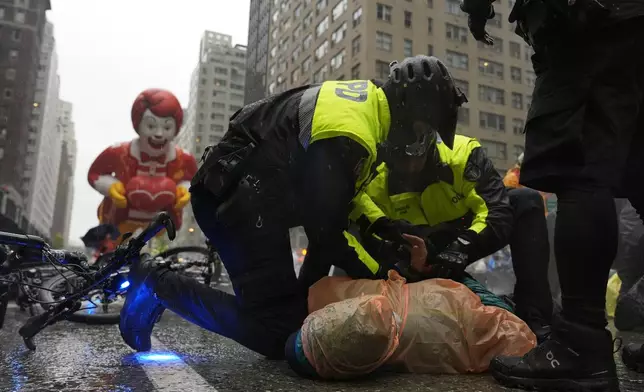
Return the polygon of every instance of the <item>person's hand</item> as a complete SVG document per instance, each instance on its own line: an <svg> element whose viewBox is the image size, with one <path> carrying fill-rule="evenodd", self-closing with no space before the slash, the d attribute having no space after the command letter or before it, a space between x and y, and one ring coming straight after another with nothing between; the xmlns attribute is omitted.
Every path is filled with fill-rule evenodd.
<svg viewBox="0 0 644 392"><path fill-rule="evenodd" d="M468 26L470 31L475 39L488 45L493 45L494 41L485 28L488 19L491 19L495 17L495 13L491 1L487 0L463 0L460 6L462 11L468 14Z"/></svg>
<svg viewBox="0 0 644 392"><path fill-rule="evenodd" d="M127 203L126 192L125 187L123 183L118 181L111 185L108 191L108 195L112 200L117 208L127 208Z"/></svg>
<svg viewBox="0 0 644 392"><path fill-rule="evenodd" d="M407 234L403 234L403 237L408 241L411 246L410 252L411 256L411 267L415 272L423 275L428 274L432 271L432 266L428 266L427 263L428 250L425 242L422 238Z"/></svg>
<svg viewBox="0 0 644 392"><path fill-rule="evenodd" d="M476 40L484 43L490 46L494 44L494 40L485 29L487 21L487 18L477 18L470 15L468 17L468 26L472 35Z"/></svg>
<svg viewBox="0 0 644 392"><path fill-rule="evenodd" d="M458 279L462 277L468 264L469 258L467 252L467 247L469 246L469 242L461 238L459 238L451 244L442 252L437 255L431 263L431 273L433 277L448 279Z"/></svg>
<svg viewBox="0 0 644 392"><path fill-rule="evenodd" d="M191 196L189 191L186 187L182 186L177 186L176 191L176 200L174 208L176 210L180 210L184 208L190 201Z"/></svg>

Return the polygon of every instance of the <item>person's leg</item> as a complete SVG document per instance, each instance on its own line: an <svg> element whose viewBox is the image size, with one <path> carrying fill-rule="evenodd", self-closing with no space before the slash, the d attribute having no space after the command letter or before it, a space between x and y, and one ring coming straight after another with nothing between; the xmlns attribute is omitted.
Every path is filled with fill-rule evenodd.
<svg viewBox="0 0 644 392"><path fill-rule="evenodd" d="M549 48L549 69L539 75L533 96L533 106L526 125L526 152L521 179L524 185L544 191L554 191L558 197L558 212L555 233L555 250L562 293L563 313L553 324L551 337L522 358L499 357L492 360L490 370L494 377L505 385L550 390L579 390L618 391L619 387L614 359L611 333L605 329L605 294L609 271L615 255L617 239L617 222L612 190L621 177L641 106L642 90L640 86L642 59L639 54L644 48L642 21L634 20L574 41Z"/></svg>
<svg viewBox="0 0 644 392"><path fill-rule="evenodd" d="M549 330L553 309L553 303L548 280L549 257L550 249L543 200L539 192L528 188L515 188L508 191L514 214L514 222L510 242L513 268L516 276L516 281L513 300L516 304L516 314L529 324L538 337L545 338Z"/></svg>
<svg viewBox="0 0 644 392"><path fill-rule="evenodd" d="M121 322L122 335L129 345L139 350L149 348L150 320L157 316L154 312L142 310L154 298L158 303L156 307L166 307L199 326L227 337L261 354L274 358L281 358L284 354L284 345L289 335L300 327L307 314L306 298L301 295L294 272L288 230L291 200L288 194L289 187L283 177L272 175L267 165L253 165L229 199L220 206L213 205L210 193L198 187L192 189L192 204L197 223L218 251L230 277L236 296L202 286L198 283L152 263L139 263L133 267L134 279L130 278L132 287L136 286L135 294L125 300L134 304L141 302L141 306L131 305ZM145 333L126 333L141 325L149 325ZM145 315L147 324L139 320Z"/></svg>

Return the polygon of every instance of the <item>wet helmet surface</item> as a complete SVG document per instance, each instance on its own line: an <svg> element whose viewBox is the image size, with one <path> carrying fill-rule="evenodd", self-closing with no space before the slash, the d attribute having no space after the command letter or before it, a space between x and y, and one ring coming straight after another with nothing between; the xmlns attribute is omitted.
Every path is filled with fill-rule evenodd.
<svg viewBox="0 0 644 392"><path fill-rule="evenodd" d="M391 113L391 125L388 141L391 149L404 149L406 155L423 155L431 145L437 141L437 134L448 147L452 148L455 135L458 109L463 103L467 102L465 95L456 87L452 78L444 63L437 58L432 56L419 55L405 59L403 62L391 62L389 78L382 87L387 97Z"/></svg>

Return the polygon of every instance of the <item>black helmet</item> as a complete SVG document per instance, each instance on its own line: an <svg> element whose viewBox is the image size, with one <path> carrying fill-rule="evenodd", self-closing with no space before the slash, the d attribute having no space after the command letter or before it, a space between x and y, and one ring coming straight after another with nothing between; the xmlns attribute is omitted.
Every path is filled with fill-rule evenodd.
<svg viewBox="0 0 644 392"><path fill-rule="evenodd" d="M425 154L431 145L435 143L438 134L446 145L451 149L453 145L455 136L458 108L468 100L463 93L456 87L446 66L438 58L431 56L420 55L408 58L400 63L395 61L390 64L390 72L389 77L382 87L387 97L391 113L391 126L387 142L387 148L396 150L403 149L406 156L419 156Z"/></svg>

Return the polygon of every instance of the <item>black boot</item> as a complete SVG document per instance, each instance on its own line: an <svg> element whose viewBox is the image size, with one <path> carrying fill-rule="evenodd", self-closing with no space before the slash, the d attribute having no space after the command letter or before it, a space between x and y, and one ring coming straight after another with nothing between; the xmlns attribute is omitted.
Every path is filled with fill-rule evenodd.
<svg viewBox="0 0 644 392"><path fill-rule="evenodd" d="M496 380L505 386L530 390L535 389L543 391L572 391L619 392L619 386L613 354L613 343L611 333L604 329L596 329L562 320L557 320L550 338L529 352L523 357L497 357L492 360L490 366L491 373Z"/></svg>
<svg viewBox="0 0 644 392"><path fill-rule="evenodd" d="M622 351L622 359L626 367L632 370L637 372L644 373L644 344L637 344L631 343L624 347Z"/></svg>
<svg viewBox="0 0 644 392"><path fill-rule="evenodd" d="M616 328L622 331L627 331L644 329L644 276L639 281L624 294L618 298L614 319Z"/></svg>
<svg viewBox="0 0 644 392"><path fill-rule="evenodd" d="M168 271L167 267L160 266L153 258L145 254L132 264L128 277L129 286L124 305L121 311L119 327L122 338L132 348L137 351L149 351L151 347L151 334L153 328L165 309L155 293L155 287L161 275Z"/></svg>

